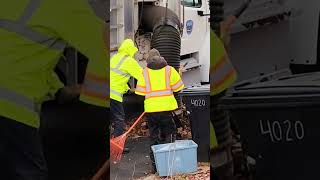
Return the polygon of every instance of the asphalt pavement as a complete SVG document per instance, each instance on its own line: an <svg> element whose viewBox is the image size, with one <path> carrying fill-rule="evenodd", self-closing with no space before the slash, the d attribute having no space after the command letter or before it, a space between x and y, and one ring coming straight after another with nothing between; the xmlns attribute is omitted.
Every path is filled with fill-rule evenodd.
<svg viewBox="0 0 320 180"><path fill-rule="evenodd" d="M149 138L145 137L140 137L142 138L131 139L127 139L126 143L126 147L130 148L130 152L122 155L122 158L120 162L116 164L112 163L111 166L111 172L110 179L113 180L130 180L145 176L150 174L151 168L151 163L149 155Z"/></svg>

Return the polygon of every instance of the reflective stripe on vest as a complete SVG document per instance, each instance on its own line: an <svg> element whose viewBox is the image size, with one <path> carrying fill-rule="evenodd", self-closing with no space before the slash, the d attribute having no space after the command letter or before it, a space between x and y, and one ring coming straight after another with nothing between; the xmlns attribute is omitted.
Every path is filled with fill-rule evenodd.
<svg viewBox="0 0 320 180"><path fill-rule="evenodd" d="M84 94L89 96L104 100L109 99L108 92L109 92L109 88L108 83L109 85L109 80L106 78L102 78L91 74L87 74L85 78L84 84L82 89Z"/></svg>
<svg viewBox="0 0 320 180"><path fill-rule="evenodd" d="M0 28L7 30L7 31L16 33L30 40L48 47L49 48L58 50L62 50L66 47L66 43L65 43L61 40L57 39L53 39L53 38L39 32L37 32L30 28L26 26L27 21L31 18L36 9L38 8L40 4L40 0L30 0L29 4L27 5L19 19L17 21L13 21L4 19L0 19Z"/></svg>
<svg viewBox="0 0 320 180"><path fill-rule="evenodd" d="M29 4L25 7L24 11L20 17L21 18L17 21L21 24L26 24L26 23L32 16L35 11L39 6L40 4L40 0L30 0Z"/></svg>
<svg viewBox="0 0 320 180"><path fill-rule="evenodd" d="M166 66L165 70L166 88L165 90L158 90L152 91L152 90L148 68L144 69L143 73L145 81L146 89L145 87L146 93L145 98L150 98L154 97L167 96L173 95L170 85L171 68L170 66Z"/></svg>
<svg viewBox="0 0 320 180"><path fill-rule="evenodd" d="M146 92L146 93L151 92L151 87L149 75L148 70L147 68L143 70L143 74L145 81L145 85L146 87L145 86Z"/></svg>
<svg viewBox="0 0 320 180"><path fill-rule="evenodd" d="M38 106L36 106L34 101L33 100L26 97L22 95L4 88L0 87L0 95L1 99L3 99L10 102L14 103L23 107L29 110L34 112L39 113L39 111Z"/></svg>
<svg viewBox="0 0 320 180"><path fill-rule="evenodd" d="M228 58L225 54L218 62L216 65L214 65L212 70L210 71L213 72L213 76L210 77L210 79L213 89L219 89L219 87L223 85L223 83L227 81L235 72L235 71L230 62L229 64Z"/></svg>
<svg viewBox="0 0 320 180"><path fill-rule="evenodd" d="M169 66L164 67L167 68L165 70L166 84L166 88L167 90L171 90L170 82L171 72L171 67Z"/></svg>
<svg viewBox="0 0 320 180"><path fill-rule="evenodd" d="M62 43L56 39L52 39L52 38L38 32L37 32L26 26L27 21L31 18L33 14L40 4L40 0L30 0L30 1L17 21L13 21L5 19L0 19L0 28L4 29L10 32L13 32L22 36L25 38L46 46L49 48L60 50L63 50L66 45L65 43ZM34 100L17 93L4 88L0 87L0 98L5 100L16 104L38 114L40 110L40 106L36 105Z"/></svg>
<svg viewBox="0 0 320 180"><path fill-rule="evenodd" d="M112 93L122 98L123 96L124 95L114 90L110 89L110 93Z"/></svg>
<svg viewBox="0 0 320 180"><path fill-rule="evenodd" d="M183 85L183 81L180 79L177 83L171 86L172 89L174 90L178 89Z"/></svg>
<svg viewBox="0 0 320 180"><path fill-rule="evenodd" d="M127 56L124 56L120 61L115 68L111 68L111 72L112 71L118 74L123 76L127 77L131 76L129 74L124 72L119 69L124 62L126 60Z"/></svg>
<svg viewBox="0 0 320 180"><path fill-rule="evenodd" d="M135 91L139 92L144 93L146 92L146 88L141 86L138 86L137 84Z"/></svg>
<svg viewBox="0 0 320 180"><path fill-rule="evenodd" d="M173 95L172 91L170 90L160 90L162 91L158 91L150 92L146 94L146 98L155 97L164 96L168 96Z"/></svg>

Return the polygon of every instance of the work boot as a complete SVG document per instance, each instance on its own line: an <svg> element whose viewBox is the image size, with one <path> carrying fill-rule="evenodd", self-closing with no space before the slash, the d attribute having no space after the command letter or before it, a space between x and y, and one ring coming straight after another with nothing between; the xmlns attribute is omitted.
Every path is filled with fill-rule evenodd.
<svg viewBox="0 0 320 180"><path fill-rule="evenodd" d="M151 174L153 174L157 173L156 165L153 163L152 164Z"/></svg>

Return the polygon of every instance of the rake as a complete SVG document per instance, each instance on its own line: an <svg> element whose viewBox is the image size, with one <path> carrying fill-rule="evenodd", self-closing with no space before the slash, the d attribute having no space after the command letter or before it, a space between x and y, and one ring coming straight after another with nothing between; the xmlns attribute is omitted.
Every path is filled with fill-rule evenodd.
<svg viewBox="0 0 320 180"><path fill-rule="evenodd" d="M117 137L110 139L110 156L111 160L115 161L116 162L120 161L124 149L124 145L128 135L140 121L144 115L146 113L144 112L143 112L130 128L123 134Z"/></svg>

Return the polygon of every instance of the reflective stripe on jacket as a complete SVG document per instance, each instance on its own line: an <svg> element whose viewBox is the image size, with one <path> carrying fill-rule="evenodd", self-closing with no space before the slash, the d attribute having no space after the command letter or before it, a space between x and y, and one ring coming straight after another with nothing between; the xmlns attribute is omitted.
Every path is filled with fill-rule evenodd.
<svg viewBox="0 0 320 180"><path fill-rule="evenodd" d="M118 51L118 53L114 55L111 59L110 66L110 75L111 79L110 84L110 98L117 101L122 102L123 100L123 94L125 94L129 89L128 85L127 84L131 76L137 79L139 79L143 78L142 75L142 69L138 63L133 57L134 55L138 50L135 46L132 40L128 39L126 39L121 45Z"/></svg>
<svg viewBox="0 0 320 180"><path fill-rule="evenodd" d="M223 44L221 41L214 32L211 31L211 49L210 53L211 61L210 78L211 88L211 95L216 95L222 92L228 88L235 82L236 78L236 72L231 63L229 60L228 54L227 54Z"/></svg>
<svg viewBox="0 0 320 180"><path fill-rule="evenodd" d="M177 102L172 92L178 92L184 88L184 84L178 72L171 66L167 66L161 69L156 70L145 68L143 72L143 78L137 84L136 91L135 89L136 94L145 96L144 106L145 108L145 112L156 112L169 111L174 110L178 108Z"/></svg>
<svg viewBox="0 0 320 180"><path fill-rule="evenodd" d="M104 76L99 76L99 75L88 72L87 71L84 82L82 86L82 91L80 99L85 102L95 105L105 107L109 107L109 98L108 94L109 88L109 81L108 77Z"/></svg>

